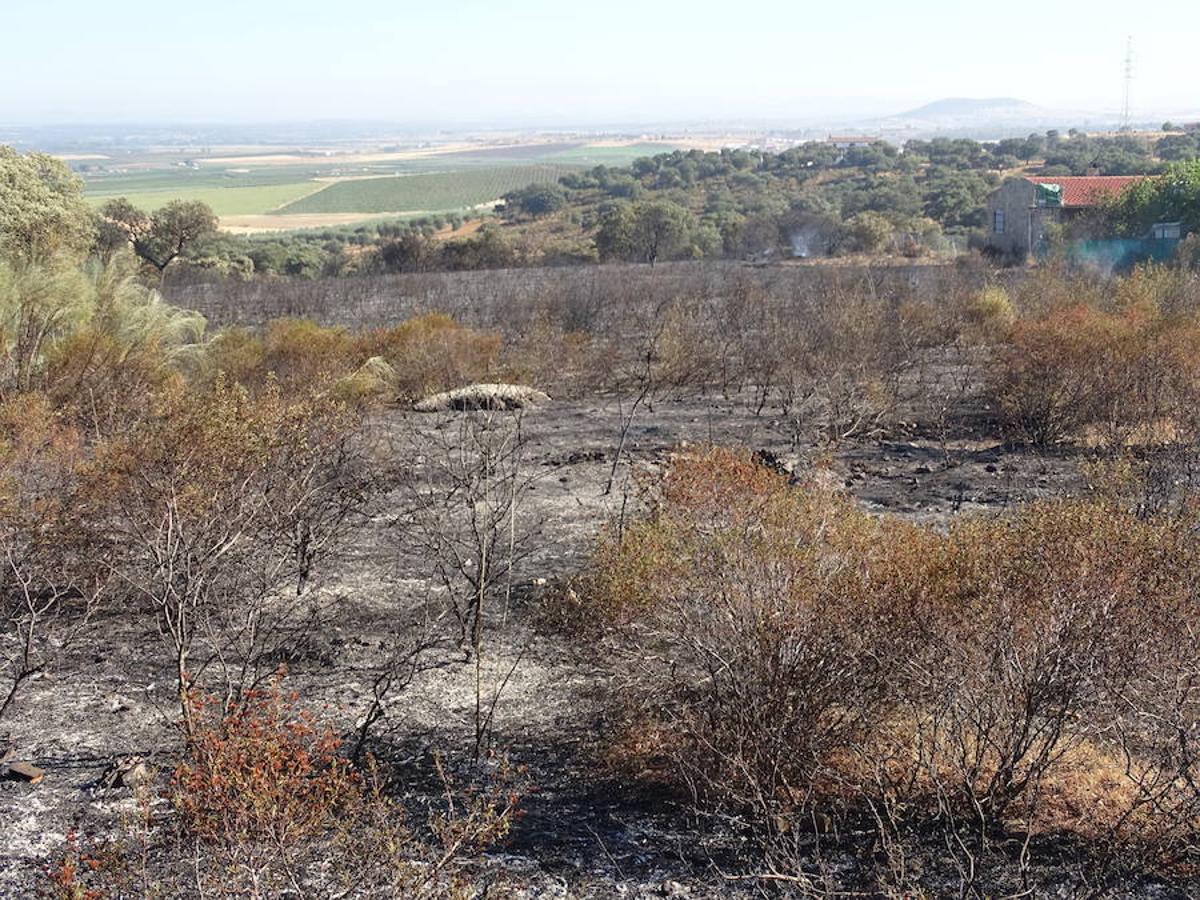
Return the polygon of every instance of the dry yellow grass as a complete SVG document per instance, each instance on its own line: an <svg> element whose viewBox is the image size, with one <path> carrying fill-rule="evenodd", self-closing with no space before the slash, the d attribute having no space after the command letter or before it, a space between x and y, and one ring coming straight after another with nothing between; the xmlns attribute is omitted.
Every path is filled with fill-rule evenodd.
<svg viewBox="0 0 1200 900"><path fill-rule="evenodd" d="M741 146L747 142L745 136L727 135L709 136L703 137L683 135L684 136L665 136L641 137L634 139L618 138L589 141L588 146L593 147L618 148L647 145L657 145L662 148L661 152L669 152L677 149L688 150L695 149L709 151L718 151L725 148Z"/></svg>
<svg viewBox="0 0 1200 900"><path fill-rule="evenodd" d="M1035 833L1072 832L1088 838L1101 838L1117 826L1123 817L1128 815L1138 801L1138 788L1126 774L1124 757L1092 742L1081 742L1068 750L1049 771L1041 789L1041 795L1034 818L1029 824Z"/></svg>
<svg viewBox="0 0 1200 900"><path fill-rule="evenodd" d="M343 164L381 163L430 158L473 151L490 151L545 146L550 147L562 143L562 138L527 140L461 141L397 151L375 151L367 150L348 152L327 151L319 149L296 148L295 152L254 154L242 152L231 155L217 153L195 160L203 165L255 165L259 166L308 164L317 161ZM628 146L636 141L615 142L610 146ZM671 142L672 147L678 146L678 142Z"/></svg>
<svg viewBox="0 0 1200 900"><path fill-rule="evenodd" d="M235 234L248 234L353 225L383 218L425 214L425 211L413 210L388 213L338 213L282 215L267 214L230 216L222 217L219 222L222 230Z"/></svg>
<svg viewBox="0 0 1200 900"><path fill-rule="evenodd" d="M385 152L364 151L344 153L315 150L302 152L304 148L298 148L298 152L239 155L212 155L195 160L200 164L225 166L234 165L286 165L307 164L319 161L342 163L374 163L417 159L481 148L478 144L462 142L403 151Z"/></svg>

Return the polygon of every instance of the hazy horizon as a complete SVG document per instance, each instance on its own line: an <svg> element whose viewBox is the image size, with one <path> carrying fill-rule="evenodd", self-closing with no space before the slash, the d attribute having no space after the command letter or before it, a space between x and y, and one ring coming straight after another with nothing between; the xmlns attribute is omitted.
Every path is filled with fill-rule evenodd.
<svg viewBox="0 0 1200 900"><path fill-rule="evenodd" d="M868 1L851 10L765 0L737 17L710 1L651 5L615 0L593 13L543 0L498 3L464 0L408 9L380 0L366 0L344 12L309 0L247 4L221 0L179 11L131 0L116 10L75 0L6 10L7 49L0 62L0 122L35 125L105 122L224 123L342 121L407 122L439 127L481 124L546 127L620 123L789 120L886 115L945 97L1016 97L1044 107L1112 115L1120 110L1126 35L1132 32L1136 57L1131 107L1134 119L1198 107L1187 63L1200 13L1192 2L1167 0L1155 7L1155 25L1118 16L1116 3L1091 3L1085 16L1021 0L1009 4L1002 14L940 0L913 8Z"/></svg>

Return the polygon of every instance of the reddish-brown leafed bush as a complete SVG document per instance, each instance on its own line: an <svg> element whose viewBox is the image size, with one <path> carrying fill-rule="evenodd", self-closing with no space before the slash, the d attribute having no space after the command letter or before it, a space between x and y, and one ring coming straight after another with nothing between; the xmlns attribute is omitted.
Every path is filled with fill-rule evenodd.
<svg viewBox="0 0 1200 900"><path fill-rule="evenodd" d="M295 694L285 694L278 681L268 689L250 691L236 709L222 716L220 703L198 697L194 702L198 720L185 758L176 767L171 784L171 799L185 833L207 841L265 840L280 846L322 834L331 824L334 816L362 790L361 779L338 753L339 738L328 725L320 725L310 713L297 708Z"/></svg>

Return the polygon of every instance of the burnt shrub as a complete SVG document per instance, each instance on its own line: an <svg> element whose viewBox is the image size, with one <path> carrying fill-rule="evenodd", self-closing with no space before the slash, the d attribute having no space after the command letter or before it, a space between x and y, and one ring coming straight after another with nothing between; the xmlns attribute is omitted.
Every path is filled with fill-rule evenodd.
<svg viewBox="0 0 1200 900"><path fill-rule="evenodd" d="M285 318L270 321L260 333L235 327L221 332L204 346L202 355L191 364L193 380L210 384L222 378L258 390L277 382L290 392L328 387L355 388L349 395L356 398L367 385L375 389L366 393L388 400L414 400L432 392L448 390L497 375L502 341L498 333L471 329L438 312L412 318L393 327L354 332L339 326L326 326L307 319Z"/></svg>
<svg viewBox="0 0 1200 900"><path fill-rule="evenodd" d="M934 589L927 591L922 611L923 637L912 649L903 698L915 741L913 755L925 770L916 775L952 812L985 827L1008 820L1022 803L1021 818L1033 817L1042 787L1055 776L1055 765L1076 747L1100 743L1112 704L1144 670L1145 633L1138 620L1147 607L1175 590L1163 576L1174 569L1169 526L1140 522L1104 504L1061 502L1031 505L1006 516L964 521L947 534Z"/></svg>
<svg viewBox="0 0 1200 900"><path fill-rule="evenodd" d="M503 341L498 333L471 329L440 313L430 313L409 320L393 328L376 330L362 335L359 340L360 358L380 357L392 367L396 374L396 390L401 398L414 400L428 394L487 380L495 375Z"/></svg>
<svg viewBox="0 0 1200 900"><path fill-rule="evenodd" d="M880 523L831 493L791 489L786 479L754 463L748 455L716 449L678 459L663 483L657 513L603 546L566 601L580 621L617 632L617 644L638 661L627 684L632 705L666 735L662 748L703 806L746 814L769 832L785 831L837 794L835 756L863 742L892 704L894 680L916 623L904 583L920 565L928 535L902 525L893 543L883 543Z"/></svg>
<svg viewBox="0 0 1200 900"><path fill-rule="evenodd" d="M1016 322L1008 342L996 351L989 387L1000 413L1002 427L1012 436L1041 446L1078 438L1117 449L1130 443L1164 442L1177 437L1179 428L1189 429L1200 364L1200 329L1189 317L1164 315L1154 306L1136 305L1111 313L1080 304Z"/></svg>
<svg viewBox="0 0 1200 900"><path fill-rule="evenodd" d="M177 763L158 804L144 796L139 815L107 836L70 831L66 845L46 871L46 893L53 897L184 896L227 897L300 895L311 896L459 897L473 894L476 879L470 867L475 854L505 837L517 813L518 798L508 771L500 766L478 785L460 789L437 765L444 787L443 803L424 822L414 822L387 790L384 774L374 760L357 769L339 752L340 740L329 724L300 706L296 694L285 691L279 678L264 689L247 694L236 708L224 712L219 698L194 697L198 723L185 755Z"/></svg>
<svg viewBox="0 0 1200 900"><path fill-rule="evenodd" d="M796 486L738 451L711 449L679 455L652 494L652 513L602 541L590 563L552 605L553 619L619 661L616 699L633 723L630 754L665 763L702 812L749 829L759 839L773 870L796 873L812 847L801 838L848 821L874 821L881 845L892 849L936 831L970 883L1014 834L1073 834L1098 848L1120 846L1155 864L1185 852L1199 820L1190 735L1198 720L1193 688L1198 648L1188 624L1195 611L1194 513L1143 519L1107 501L1032 504L1002 516L960 520L946 530L870 516L816 482Z"/></svg>

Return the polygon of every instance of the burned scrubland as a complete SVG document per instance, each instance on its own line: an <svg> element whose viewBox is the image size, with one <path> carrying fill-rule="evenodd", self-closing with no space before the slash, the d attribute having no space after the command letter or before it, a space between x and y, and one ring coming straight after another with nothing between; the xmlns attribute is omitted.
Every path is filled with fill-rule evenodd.
<svg viewBox="0 0 1200 900"><path fill-rule="evenodd" d="M0 640L0 737L16 763L0 786L3 892L60 896L610 896L1118 894L1185 895L1194 891L1196 796L1195 485L1200 369L1200 285L1193 274L1157 266L1106 279L1056 269L995 273L982 265L864 268L674 264L275 282L143 285L121 255L105 266L22 261L0 270L7 329L0 401L4 632ZM415 409L430 394L499 383L534 388L551 398L517 410L486 403Z"/></svg>

